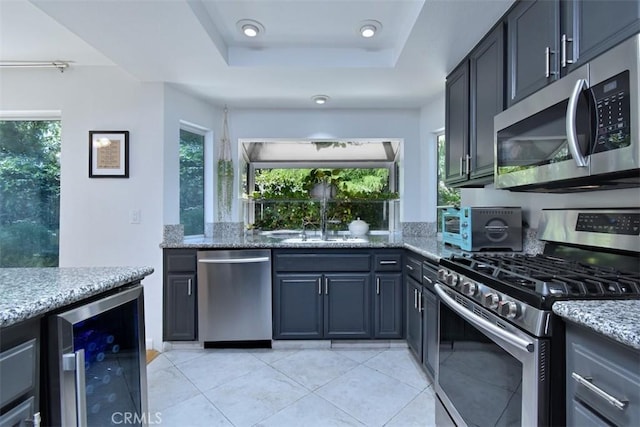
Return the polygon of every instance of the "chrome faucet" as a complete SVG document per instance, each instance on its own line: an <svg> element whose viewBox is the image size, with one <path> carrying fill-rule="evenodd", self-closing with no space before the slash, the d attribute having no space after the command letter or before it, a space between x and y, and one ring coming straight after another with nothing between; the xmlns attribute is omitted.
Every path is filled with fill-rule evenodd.
<svg viewBox="0 0 640 427"><path fill-rule="evenodd" d="M321 240L325 241L328 239L327 230L327 198L323 196L321 204L321 216L320 220L321 234Z"/></svg>

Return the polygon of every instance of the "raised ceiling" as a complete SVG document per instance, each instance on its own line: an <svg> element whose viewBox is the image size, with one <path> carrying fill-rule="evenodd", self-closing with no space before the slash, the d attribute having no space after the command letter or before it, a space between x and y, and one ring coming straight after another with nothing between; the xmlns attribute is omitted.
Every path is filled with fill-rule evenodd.
<svg viewBox="0 0 640 427"><path fill-rule="evenodd" d="M72 67L116 65L142 81L167 82L216 104L243 107L270 108L420 108L444 90L444 77L510 6L513 0L155 0L0 0L0 60L72 60ZM257 20L266 30L252 39L241 36L236 22L243 19ZM373 38L363 39L357 31L365 20L379 21L383 27ZM311 97L317 94L327 94L331 101L322 107L311 104Z"/></svg>

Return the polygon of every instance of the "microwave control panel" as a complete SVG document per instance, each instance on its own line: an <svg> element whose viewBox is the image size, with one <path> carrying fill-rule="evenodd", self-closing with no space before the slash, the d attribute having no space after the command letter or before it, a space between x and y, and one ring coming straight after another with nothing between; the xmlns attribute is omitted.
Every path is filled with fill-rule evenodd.
<svg viewBox="0 0 640 427"><path fill-rule="evenodd" d="M630 145L631 130L630 129L630 96L629 71L625 71L609 79L591 87L591 89L597 109L597 122L595 144L592 152L595 153L607 151L624 147Z"/></svg>

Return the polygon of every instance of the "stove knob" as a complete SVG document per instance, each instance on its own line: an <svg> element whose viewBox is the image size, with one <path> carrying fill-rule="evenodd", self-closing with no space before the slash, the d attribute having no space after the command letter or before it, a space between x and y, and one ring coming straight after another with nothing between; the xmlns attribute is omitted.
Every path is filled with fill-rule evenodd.
<svg viewBox="0 0 640 427"><path fill-rule="evenodd" d="M519 314L519 309L518 305L514 302L510 301L500 301L498 311L500 314L508 319L515 319Z"/></svg>
<svg viewBox="0 0 640 427"><path fill-rule="evenodd" d="M464 232L461 235L463 239L464 240L468 239L468 234Z"/></svg>
<svg viewBox="0 0 640 427"><path fill-rule="evenodd" d="M458 275L455 273L451 273L446 276L446 282L449 286L454 287L458 284L458 279L459 281Z"/></svg>
<svg viewBox="0 0 640 427"><path fill-rule="evenodd" d="M462 291L465 295L469 296L473 296L476 292L477 291L477 287L476 283L467 281L464 281L462 285Z"/></svg>
<svg viewBox="0 0 640 427"><path fill-rule="evenodd" d="M495 309L497 308L500 301L500 297L497 294L493 293L489 293L483 296L483 305L491 309Z"/></svg>
<svg viewBox="0 0 640 427"><path fill-rule="evenodd" d="M448 273L449 272L445 269L442 268L438 270L437 276L439 280L444 282Z"/></svg>

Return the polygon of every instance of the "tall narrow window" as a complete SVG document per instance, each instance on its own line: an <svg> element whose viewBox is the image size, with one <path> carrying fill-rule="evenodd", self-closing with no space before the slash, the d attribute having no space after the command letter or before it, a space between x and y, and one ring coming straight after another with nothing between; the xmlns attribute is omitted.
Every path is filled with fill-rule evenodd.
<svg viewBox="0 0 640 427"><path fill-rule="evenodd" d="M184 227L184 235L199 235L204 234L204 152L205 138L204 134L192 130L180 129L180 222Z"/></svg>
<svg viewBox="0 0 640 427"><path fill-rule="evenodd" d="M47 267L58 266L59 252L60 148L60 120L7 120L0 122L0 267Z"/></svg>
<svg viewBox="0 0 640 427"><path fill-rule="evenodd" d="M438 170L437 206L451 206L449 205L459 206L460 202L460 189L447 187L444 181L445 179L446 146L444 133L437 135ZM437 217L437 226L439 231L441 231L442 225L442 210L438 208Z"/></svg>

